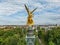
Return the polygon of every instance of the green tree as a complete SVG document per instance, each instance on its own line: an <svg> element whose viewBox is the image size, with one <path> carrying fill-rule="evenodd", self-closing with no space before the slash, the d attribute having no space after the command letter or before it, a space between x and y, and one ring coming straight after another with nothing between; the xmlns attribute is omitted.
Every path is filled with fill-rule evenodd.
<svg viewBox="0 0 60 45"><path fill-rule="evenodd" d="M51 41L50 40L48 45L56 45Z"/></svg>

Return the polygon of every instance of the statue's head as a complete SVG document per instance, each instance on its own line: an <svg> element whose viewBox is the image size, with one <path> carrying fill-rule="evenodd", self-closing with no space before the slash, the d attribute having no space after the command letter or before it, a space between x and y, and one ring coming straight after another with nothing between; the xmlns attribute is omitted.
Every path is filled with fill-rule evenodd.
<svg viewBox="0 0 60 45"><path fill-rule="evenodd" d="M33 17L33 15L29 10L28 17L31 18Z"/></svg>

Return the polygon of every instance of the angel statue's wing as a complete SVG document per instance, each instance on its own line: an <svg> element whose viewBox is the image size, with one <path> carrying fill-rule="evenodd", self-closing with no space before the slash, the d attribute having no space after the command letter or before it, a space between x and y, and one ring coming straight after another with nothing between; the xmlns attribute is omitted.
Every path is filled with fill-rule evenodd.
<svg viewBox="0 0 60 45"><path fill-rule="evenodd" d="M36 8L30 13L32 13L38 8Z"/></svg>
<svg viewBox="0 0 60 45"><path fill-rule="evenodd" d="M25 5L24 5L27 12L29 15L29 10L27 6Z"/></svg>

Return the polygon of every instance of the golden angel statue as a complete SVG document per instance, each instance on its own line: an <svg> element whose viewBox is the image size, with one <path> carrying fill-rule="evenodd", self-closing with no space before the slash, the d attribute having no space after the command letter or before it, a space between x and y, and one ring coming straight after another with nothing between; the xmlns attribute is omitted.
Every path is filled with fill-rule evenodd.
<svg viewBox="0 0 60 45"><path fill-rule="evenodd" d="M25 4L25 7L28 14L27 23L27 25L31 26L34 25L34 22L32 18L33 18L33 14L32 13L38 8L36 8L32 11L31 12Z"/></svg>

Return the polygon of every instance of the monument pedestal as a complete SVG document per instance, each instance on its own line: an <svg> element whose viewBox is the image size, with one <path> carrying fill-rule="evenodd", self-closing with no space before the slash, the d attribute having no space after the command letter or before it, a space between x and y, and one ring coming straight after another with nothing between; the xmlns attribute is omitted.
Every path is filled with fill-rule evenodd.
<svg viewBox="0 0 60 45"><path fill-rule="evenodd" d="M27 45L35 45L34 42L35 44L35 40L34 29L33 31L32 27L28 27L28 32L26 36L26 39Z"/></svg>

